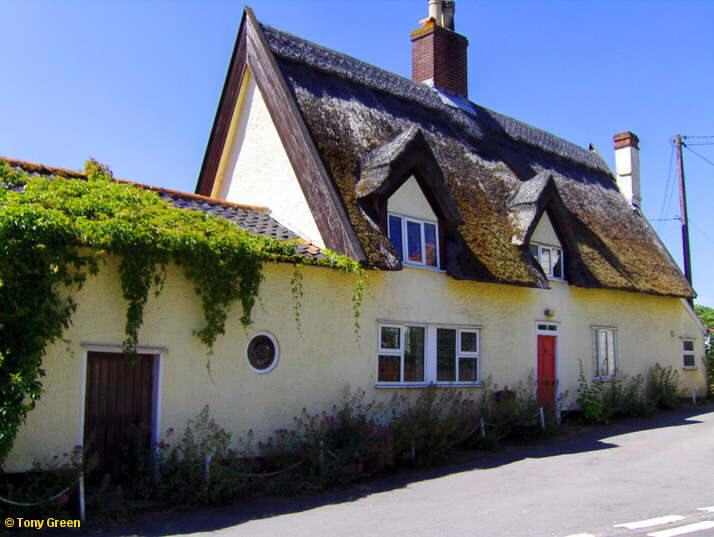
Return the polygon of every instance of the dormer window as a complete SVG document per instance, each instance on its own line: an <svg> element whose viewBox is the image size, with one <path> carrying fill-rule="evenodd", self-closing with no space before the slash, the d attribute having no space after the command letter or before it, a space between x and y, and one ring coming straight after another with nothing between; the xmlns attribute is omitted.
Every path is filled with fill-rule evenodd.
<svg viewBox="0 0 714 537"><path fill-rule="evenodd" d="M535 243L531 243L529 247L532 255L540 265L548 279L561 281L565 280L564 263L564 258L562 249L558 247L539 244Z"/></svg>
<svg viewBox="0 0 714 537"><path fill-rule="evenodd" d="M388 214L388 235L391 242L403 263L410 265L432 268L439 268L439 234L438 223L396 214Z"/></svg>

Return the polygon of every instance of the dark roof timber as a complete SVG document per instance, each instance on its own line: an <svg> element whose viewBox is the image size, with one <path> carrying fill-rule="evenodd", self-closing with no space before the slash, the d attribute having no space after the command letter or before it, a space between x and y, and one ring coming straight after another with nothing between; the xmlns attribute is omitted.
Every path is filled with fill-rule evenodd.
<svg viewBox="0 0 714 537"><path fill-rule="evenodd" d="M227 132L219 134L234 109L241 60L252 69L268 106L321 232L326 224L336 222L338 251L349 254L362 249L370 266L393 270L401 267L384 232L384 223L375 221L375 204L364 203L380 193L389 195L410 169L406 156L411 143L427 151L420 167L432 173L415 174L430 203L462 223L445 234L447 272L455 278L537 287L549 286L542 271L528 251L527 242L541 215L547 212L566 252L570 282L581 287L606 288L680 297L693 297L693 290L641 213L631 208L618 190L611 171L597 152L584 149L553 135L477 105L453 106L433 89L339 53L258 23L248 9L245 15L199 183L199 192L210 193L212 177L207 167L220 158ZM317 210L319 200L326 200L326 209Z"/></svg>
<svg viewBox="0 0 714 537"><path fill-rule="evenodd" d="M207 196L211 195L223 152L229 149L225 146L246 68L250 69L261 92L318 228L328 248L361 261L366 260L364 252L353 230L342 202L323 165L300 113L251 9L245 8L233 54L200 174L196 192Z"/></svg>

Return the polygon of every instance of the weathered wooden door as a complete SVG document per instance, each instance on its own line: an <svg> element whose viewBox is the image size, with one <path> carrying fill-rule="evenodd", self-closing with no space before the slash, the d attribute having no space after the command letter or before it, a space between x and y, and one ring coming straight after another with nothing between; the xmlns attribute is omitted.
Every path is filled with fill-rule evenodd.
<svg viewBox="0 0 714 537"><path fill-rule="evenodd" d="M538 334L537 339L537 402L539 406L553 406L555 402L556 382L556 336Z"/></svg>
<svg viewBox="0 0 714 537"><path fill-rule="evenodd" d="M143 354L136 360L130 360L119 353L89 352L87 363L87 383L85 407L85 425L84 438L91 455L98 457L98 468L93 474L99 478L110 473L112 481L121 481L123 469L131 468L136 462L137 457L149 457L152 435L152 412L155 356Z"/></svg>

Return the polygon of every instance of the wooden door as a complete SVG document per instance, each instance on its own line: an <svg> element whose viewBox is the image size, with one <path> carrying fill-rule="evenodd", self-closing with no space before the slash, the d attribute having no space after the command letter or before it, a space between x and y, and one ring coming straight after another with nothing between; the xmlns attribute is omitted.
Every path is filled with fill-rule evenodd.
<svg viewBox="0 0 714 537"><path fill-rule="evenodd" d="M152 437L152 417L155 356L142 354L137 360L131 360L119 353L89 352L87 363L87 383L85 407L85 445L89 448L90 456L98 457L98 466L93 474L98 480L110 473L112 482L121 482L122 472L134 467L139 457L149 457Z"/></svg>
<svg viewBox="0 0 714 537"><path fill-rule="evenodd" d="M553 406L555 403L556 381L556 358L555 354L556 344L556 336L546 335L537 335L537 402L539 406Z"/></svg>

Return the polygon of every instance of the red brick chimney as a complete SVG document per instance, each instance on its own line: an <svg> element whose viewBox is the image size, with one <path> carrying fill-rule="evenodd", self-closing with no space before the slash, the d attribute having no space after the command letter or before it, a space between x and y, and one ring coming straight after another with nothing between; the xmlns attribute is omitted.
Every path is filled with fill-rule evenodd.
<svg viewBox="0 0 714 537"><path fill-rule="evenodd" d="M429 17L421 22L423 27L411 33L412 49L412 76L413 80L431 85L447 93L460 97L468 97L467 76L467 55L468 39L454 31L454 22L455 2L451 0L429 0Z"/></svg>

